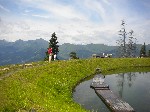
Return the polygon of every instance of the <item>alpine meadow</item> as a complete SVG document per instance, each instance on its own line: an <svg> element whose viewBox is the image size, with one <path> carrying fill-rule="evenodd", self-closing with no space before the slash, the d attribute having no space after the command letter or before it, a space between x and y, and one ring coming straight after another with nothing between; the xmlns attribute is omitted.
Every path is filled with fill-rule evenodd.
<svg viewBox="0 0 150 112"><path fill-rule="evenodd" d="M28 67L23 69L18 65L12 65L6 66L10 68L5 75L1 73L1 77L6 76L6 77L1 78L0 83L0 111L5 112L10 112L14 111L21 112L30 111L45 112L49 111L50 112L59 112L57 111L66 112L85 112L86 110L78 104L73 101L72 96L72 92L75 86L86 77L93 76L95 72L95 68L99 67L102 69L102 73L106 75L113 73L121 73L129 71L137 71L141 72L150 70L150 58L139 58L141 59L133 58L92 58L90 59L83 59L63 61L55 61L50 63L42 61L32 63L32 67Z"/></svg>

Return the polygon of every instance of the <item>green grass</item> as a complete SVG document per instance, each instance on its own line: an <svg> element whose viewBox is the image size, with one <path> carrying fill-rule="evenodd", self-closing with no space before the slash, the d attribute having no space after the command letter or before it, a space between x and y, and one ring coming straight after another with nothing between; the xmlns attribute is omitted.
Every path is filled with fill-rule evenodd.
<svg viewBox="0 0 150 112"><path fill-rule="evenodd" d="M36 110L38 112L84 112L88 110L86 110L78 104L73 101L72 96L72 90L81 80L82 79L90 75L94 74L95 68L99 67L100 68L102 69L103 74L107 74L123 72L134 71L150 71L150 58L134 59L131 58L127 59L108 58L106 59L91 59L79 60L61 61L57 61L49 63L47 62L40 62L34 63L35 67L23 69L16 72L0 81L0 112L21 112L32 111ZM17 71L17 67L12 70L16 69ZM36 66L36 65L40 65L41 66Z"/></svg>

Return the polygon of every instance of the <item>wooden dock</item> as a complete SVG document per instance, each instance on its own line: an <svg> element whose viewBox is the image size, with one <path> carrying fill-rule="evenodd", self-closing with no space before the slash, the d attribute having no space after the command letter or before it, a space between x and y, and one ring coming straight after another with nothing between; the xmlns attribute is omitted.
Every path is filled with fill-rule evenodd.
<svg viewBox="0 0 150 112"><path fill-rule="evenodd" d="M106 83L101 84L94 82L91 83L91 88L93 88L98 96L102 99L107 106L114 112L135 112L135 111L129 104L124 101L118 96L112 92L109 88L109 85L105 84Z"/></svg>

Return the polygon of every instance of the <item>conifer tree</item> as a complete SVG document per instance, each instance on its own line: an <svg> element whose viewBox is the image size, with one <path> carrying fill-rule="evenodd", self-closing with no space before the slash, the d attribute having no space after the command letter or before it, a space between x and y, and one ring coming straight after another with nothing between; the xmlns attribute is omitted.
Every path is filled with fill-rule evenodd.
<svg viewBox="0 0 150 112"><path fill-rule="evenodd" d="M122 27L120 31L119 32L120 38L121 39L117 40L118 47L119 46L118 50L120 55L120 57L126 57L127 53L126 46L126 40L127 36L126 38L127 35L125 25L126 25L124 20L123 19L121 25Z"/></svg>
<svg viewBox="0 0 150 112"><path fill-rule="evenodd" d="M78 58L76 52L72 52L69 54L71 59L79 59L79 56Z"/></svg>
<svg viewBox="0 0 150 112"><path fill-rule="evenodd" d="M150 49L148 52L148 57L150 57Z"/></svg>
<svg viewBox="0 0 150 112"><path fill-rule="evenodd" d="M128 44L127 53L128 55L126 56L131 57L135 57L136 51L136 41L137 39L133 37L133 35L134 31L132 29L129 33L129 39Z"/></svg>
<svg viewBox="0 0 150 112"><path fill-rule="evenodd" d="M55 55L57 55L59 51L58 47L60 46L56 44L58 44L57 37L55 33L55 31L52 35L50 40L49 41L49 47L46 49L52 48L53 55L57 54ZM49 56L48 52L48 51L44 53L46 53L46 57L45 60L48 60ZM54 60L54 57L52 57L52 60Z"/></svg>
<svg viewBox="0 0 150 112"><path fill-rule="evenodd" d="M146 46L144 41L144 45L142 45L140 52L140 57L143 57L141 56L146 57Z"/></svg>
<svg viewBox="0 0 150 112"><path fill-rule="evenodd" d="M120 35L119 41L118 39L116 43L118 44L118 51L119 57L135 57L136 49L136 43L137 39L133 37L133 30L132 30L128 33L126 30L125 26L126 24L124 20L122 20L121 26L122 26L121 30L119 32L119 37Z"/></svg>

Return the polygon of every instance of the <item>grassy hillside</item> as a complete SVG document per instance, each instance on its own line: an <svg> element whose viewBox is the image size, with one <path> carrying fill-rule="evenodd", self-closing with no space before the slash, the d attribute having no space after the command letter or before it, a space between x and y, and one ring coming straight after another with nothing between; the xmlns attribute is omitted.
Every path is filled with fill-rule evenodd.
<svg viewBox="0 0 150 112"><path fill-rule="evenodd" d="M93 74L95 70L95 68L99 67L103 70L103 74L110 74L115 72L119 73L120 72L135 71L139 71L143 70L141 68L145 67L147 69L144 70L150 71L150 58L136 59L116 59L118 58L106 59L107 58L102 59L98 59L73 60L67 61L56 61L51 63L45 62L41 62L33 63L34 66L30 68L26 68L22 69L21 68L17 69L19 67L17 64L16 69L17 71L13 73L10 76L0 80L0 111L5 112L14 112L12 111L23 112L29 111L36 112L34 111L41 112L85 112L86 110L82 108L79 104L75 103L72 98L72 90L80 80L89 75Z"/></svg>

